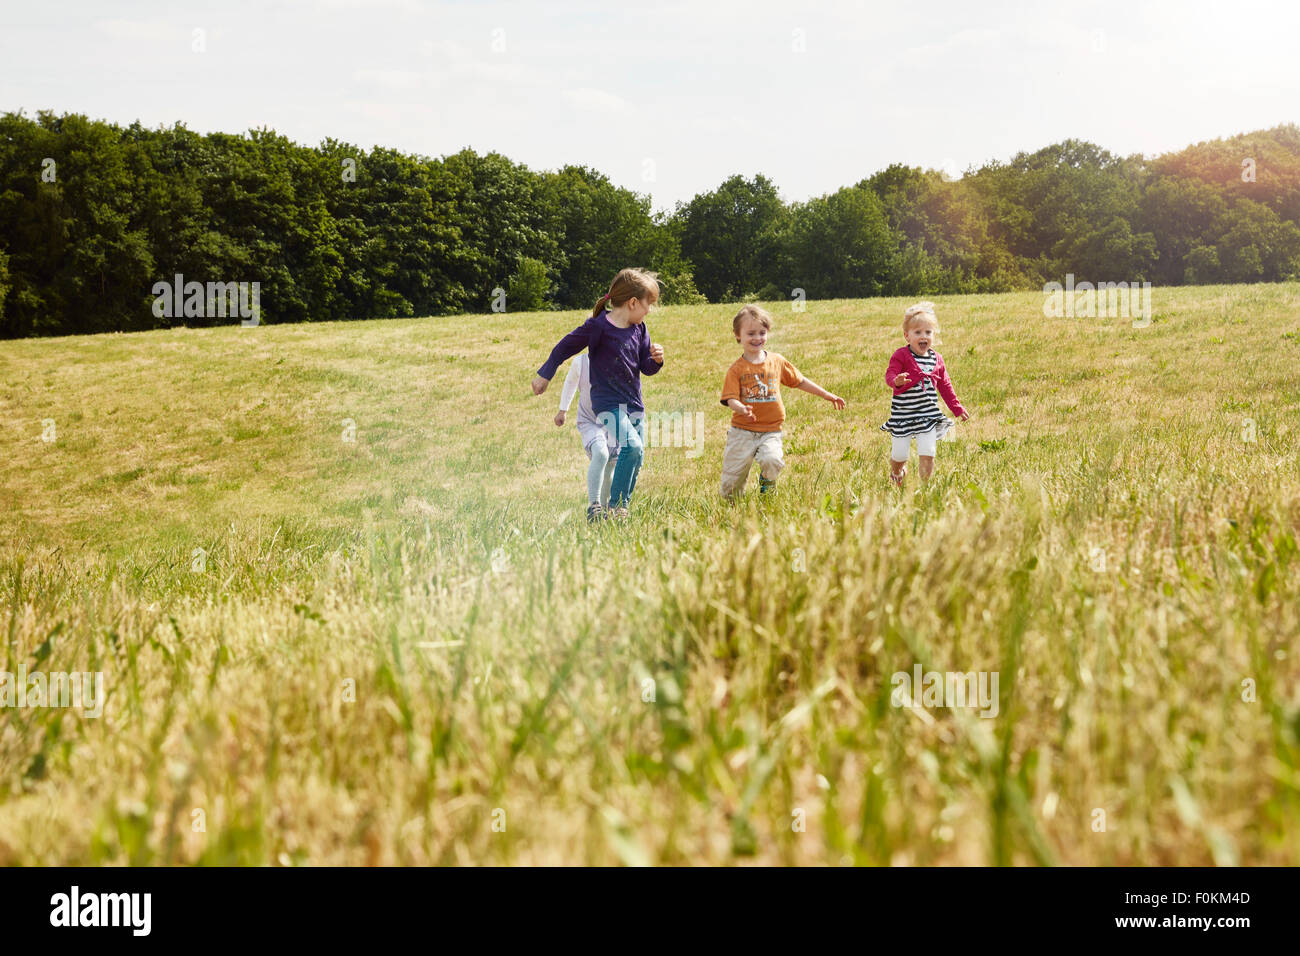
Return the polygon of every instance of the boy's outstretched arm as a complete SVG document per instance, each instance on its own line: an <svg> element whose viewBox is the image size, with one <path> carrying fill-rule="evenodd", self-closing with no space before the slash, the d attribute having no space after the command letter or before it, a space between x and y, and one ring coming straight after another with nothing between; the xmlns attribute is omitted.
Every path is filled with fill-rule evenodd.
<svg viewBox="0 0 1300 956"><path fill-rule="evenodd" d="M756 421L756 415L751 407L736 398L724 399L722 404L725 404L737 414L749 421Z"/></svg>
<svg viewBox="0 0 1300 956"><path fill-rule="evenodd" d="M805 378L796 388L825 399L831 402L835 408L840 409L845 407L845 400L838 396L827 391L810 379Z"/></svg>

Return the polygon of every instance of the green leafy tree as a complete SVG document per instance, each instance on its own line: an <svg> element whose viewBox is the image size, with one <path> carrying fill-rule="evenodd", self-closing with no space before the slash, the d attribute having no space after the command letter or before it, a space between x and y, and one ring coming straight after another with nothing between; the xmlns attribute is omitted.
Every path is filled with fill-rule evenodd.
<svg viewBox="0 0 1300 956"><path fill-rule="evenodd" d="M1081 230L1079 234L1064 240L1058 246L1059 252L1071 270L1082 276L1099 278L1104 281L1149 280L1157 254L1155 237L1150 233L1134 234L1127 220L1117 217L1100 229Z"/></svg>
<svg viewBox="0 0 1300 956"><path fill-rule="evenodd" d="M463 281L481 259L463 240L458 201L460 194L455 178L441 163L420 159L379 147L368 153L349 145L328 139L321 148L326 174L322 188L337 228L342 259L340 290L351 315L375 317L440 314L463 311L472 305Z"/></svg>
<svg viewBox="0 0 1300 956"><path fill-rule="evenodd" d="M1121 159L1093 144L1077 140L1066 140L1030 154L1020 153L1008 164L991 163L966 178L987 204L992 235L1017 257L1023 270L1036 273L1041 281L1053 281L1069 271L1093 281L1116 281L1135 277L1135 264L1125 263L1114 274L1086 272L1094 268L1117 269L1108 252L1122 247L1126 239L1112 225L1117 218L1129 223L1139 222L1139 198L1151 174L1139 159ZM1135 254L1144 255L1155 241L1135 235L1131 242ZM1149 271L1150 261L1143 261L1139 273Z"/></svg>
<svg viewBox="0 0 1300 956"><path fill-rule="evenodd" d="M527 257L521 257L514 273L511 277L506 288L507 309L512 312L542 310L546 305L546 299L553 287L547 274L546 264L539 260Z"/></svg>
<svg viewBox="0 0 1300 956"><path fill-rule="evenodd" d="M448 183L459 211L457 219L463 241L469 248L469 254L459 261L464 271L455 277L467 291L472 303L489 301L492 289L506 283L520 257L525 256L556 265L562 261L558 239L547 231L548 219L541 179L526 168L494 152L481 157L470 150L463 150L441 161L441 166L450 176Z"/></svg>
<svg viewBox="0 0 1300 956"><path fill-rule="evenodd" d="M1153 161L1152 168L1161 175L1185 182L1206 185L1228 202L1244 199L1263 204L1273 210L1282 220L1300 221L1300 125L1286 124L1274 128L1196 144L1178 152L1166 154Z"/></svg>
<svg viewBox="0 0 1300 956"><path fill-rule="evenodd" d="M834 193L796 205L791 212L791 225L785 245L785 275L789 288L803 288L808 298L837 298L882 295L889 284L896 254L897 243L879 200L871 190L860 187L845 187Z"/></svg>
<svg viewBox="0 0 1300 956"><path fill-rule="evenodd" d="M948 181L940 172L895 164L859 184L872 190L880 199L887 218L898 239L897 271L890 286L892 294L949 293L997 290L1024 287L1031 283L1014 267L1014 257L990 234L987 211L974 187L964 180Z"/></svg>
<svg viewBox="0 0 1300 956"><path fill-rule="evenodd" d="M1294 223L1281 220L1275 212L1266 205L1242 199L1238 201L1217 220L1215 230L1219 234L1215 245L1220 265L1220 275L1223 281L1232 282L1280 281L1295 271L1296 265L1300 260L1300 228Z"/></svg>
<svg viewBox="0 0 1300 956"><path fill-rule="evenodd" d="M729 178L714 191L696 196L688 203L679 205L675 213L681 253L694 267L694 280L700 291L712 301L730 301L769 282L778 259L780 238L788 212L771 181L761 175L749 180L737 175Z"/></svg>
<svg viewBox="0 0 1300 956"><path fill-rule="evenodd" d="M556 172L541 175L540 194L546 210L548 231L558 244L555 300L564 307L589 308L607 289L617 271L632 264L657 269L675 248L670 237L664 237L651 211L650 198L613 185L605 176L587 167L567 166Z"/></svg>
<svg viewBox="0 0 1300 956"><path fill-rule="evenodd" d="M3 327L4 304L9 288L8 258L4 251L0 249L0 327Z"/></svg>
<svg viewBox="0 0 1300 956"><path fill-rule="evenodd" d="M691 271L685 268L678 268L671 271L659 273L662 303L666 305L687 305L707 303L707 298L696 288Z"/></svg>
<svg viewBox="0 0 1300 956"><path fill-rule="evenodd" d="M1191 248L1183 259L1184 281L1189 284L1211 284L1222 281L1222 274L1217 249L1213 246L1198 243Z"/></svg>
<svg viewBox="0 0 1300 956"><path fill-rule="evenodd" d="M539 174L498 154L457 153L437 160L377 147L367 152L332 139L307 148L269 130L201 135L178 123L169 128L120 127L74 114L0 114L0 335L11 337L230 322L227 316L153 315L153 285L182 275L187 282L259 282L265 322L453 313L486 308L497 286L509 287L514 306L589 308L624 265L657 271L664 303L787 297L798 287L811 297L996 291L1037 285L1070 272L1090 281L1229 282L1282 281L1300 274L1300 128L1292 125L1204 143L1155 159L1119 158L1090 143L1070 140L984 167L954 183L932 170L893 165L854 185L804 203L786 205L767 178L734 176L669 213L653 212L649 197L617 186L592 168L573 166Z"/></svg>
<svg viewBox="0 0 1300 956"><path fill-rule="evenodd" d="M1140 219L1143 229L1155 238L1157 258L1153 268L1153 280L1165 284L1175 284L1183 281L1187 268L1194 268L1194 273L1218 275L1217 252L1212 268L1202 252L1195 266L1187 260L1195 247L1205 248L1204 243L1212 237L1212 230L1228 209L1226 201L1214 188L1196 180L1162 176L1145 189L1140 206Z"/></svg>

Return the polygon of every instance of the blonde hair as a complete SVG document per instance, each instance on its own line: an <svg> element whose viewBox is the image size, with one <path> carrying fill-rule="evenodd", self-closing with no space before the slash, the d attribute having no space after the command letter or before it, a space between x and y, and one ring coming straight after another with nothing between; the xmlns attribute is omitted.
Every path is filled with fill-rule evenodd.
<svg viewBox="0 0 1300 956"><path fill-rule="evenodd" d="M927 318L938 327L937 318L935 314L935 304L928 300L914 304L905 310L903 325L904 332L908 331L912 325Z"/></svg>
<svg viewBox="0 0 1300 956"><path fill-rule="evenodd" d="M592 317L598 316L603 309L620 307L633 297L652 304L658 302L660 292L657 274L637 268L624 268L617 274L611 284L608 292L598 300L593 309Z"/></svg>
<svg viewBox="0 0 1300 956"><path fill-rule="evenodd" d="M745 318L752 318L759 322L764 328L770 331L773 322L772 317L767 311L756 305L749 304L742 307L733 319L733 333L738 337Z"/></svg>

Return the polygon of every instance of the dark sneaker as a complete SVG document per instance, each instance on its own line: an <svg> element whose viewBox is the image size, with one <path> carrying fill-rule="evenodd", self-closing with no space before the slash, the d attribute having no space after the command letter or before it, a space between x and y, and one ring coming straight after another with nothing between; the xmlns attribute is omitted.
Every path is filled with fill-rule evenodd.
<svg viewBox="0 0 1300 956"><path fill-rule="evenodd" d="M759 486L760 494L774 493L776 488L777 483L777 479L767 479L760 476L759 481Z"/></svg>
<svg viewBox="0 0 1300 956"><path fill-rule="evenodd" d="M587 520L591 523L595 523L606 520L608 516L607 510L601 505L595 504L589 506L587 510Z"/></svg>

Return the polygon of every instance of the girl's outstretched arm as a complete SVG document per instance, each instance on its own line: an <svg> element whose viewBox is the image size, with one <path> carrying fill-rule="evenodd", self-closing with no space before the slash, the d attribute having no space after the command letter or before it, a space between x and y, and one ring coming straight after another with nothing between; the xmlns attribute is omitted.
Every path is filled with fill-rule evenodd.
<svg viewBox="0 0 1300 956"><path fill-rule="evenodd" d="M581 374L579 364L579 360L575 360L569 367L562 389L559 401L559 410L564 413L568 411L578 390Z"/></svg>
<svg viewBox="0 0 1300 956"><path fill-rule="evenodd" d="M545 363L537 371L538 377L548 381L553 378L559 365L588 346L590 333L590 326L594 319L589 320L563 337L554 347Z"/></svg>
<svg viewBox="0 0 1300 956"><path fill-rule="evenodd" d="M964 419L969 417L968 413L957 398L945 365L936 377L936 388L955 417Z"/></svg>

